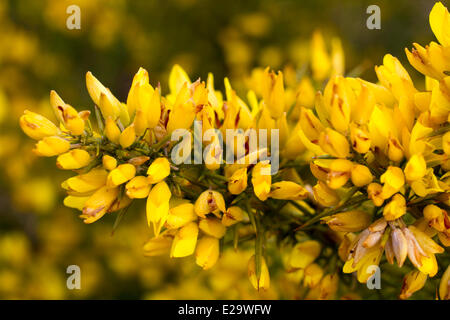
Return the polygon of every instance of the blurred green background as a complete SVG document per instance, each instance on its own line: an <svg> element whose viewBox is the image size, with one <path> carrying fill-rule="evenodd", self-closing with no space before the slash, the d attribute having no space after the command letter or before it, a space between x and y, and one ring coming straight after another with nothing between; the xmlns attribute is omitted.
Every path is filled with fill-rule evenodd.
<svg viewBox="0 0 450 320"><path fill-rule="evenodd" d="M51 89L56 90L64 100L78 109L93 108L85 87L85 72L92 71L121 101L125 100L133 76L140 66L148 69L152 85L161 82L163 93L168 91L167 78L173 63L179 63L189 74L191 79L206 78L209 71L215 74L216 88L223 88L223 77L228 76L239 93L244 90L245 79L254 67L270 66L275 69L288 65L298 69L308 62L311 33L320 29L327 40L338 35L342 40L346 56L346 71L355 71L365 79L375 81L374 64L381 64L384 53L391 53L399 58L414 78L419 77L407 63L403 50L416 42L424 44L434 40L428 22L428 14L435 1L425 0L367 1L347 0L258 0L235 1L187 0L144 1L104 0L1 0L0 5L0 299L129 298L295 298L295 286L281 273L274 272L271 291L260 295L252 289L246 276L246 266L239 261L247 261L249 252L226 252L219 265L209 272L203 272L189 259L147 258L142 257L142 245L149 235L146 224L143 208L133 207L112 237L111 230L115 218L109 217L85 227L75 211L62 207L63 192L59 186L71 173L55 171L54 159L36 159L31 152L33 143L20 132L17 120L25 108L39 112L52 119L47 97ZM80 265L82 272L82 290L67 290L65 269L72 264ZM373 3L381 8L381 30L367 30L366 25L366 7ZM66 29L66 8L73 3L81 8L81 30Z"/></svg>

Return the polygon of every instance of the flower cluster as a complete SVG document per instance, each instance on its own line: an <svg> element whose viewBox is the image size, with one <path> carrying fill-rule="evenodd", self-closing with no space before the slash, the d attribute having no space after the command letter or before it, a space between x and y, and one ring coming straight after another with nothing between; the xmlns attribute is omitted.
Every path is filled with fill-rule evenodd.
<svg viewBox="0 0 450 320"><path fill-rule="evenodd" d="M375 69L379 82L372 83L359 78L345 76L342 47L338 39L333 39L331 54L319 32L315 33L311 45L310 76L303 74L299 80L296 75L257 68L248 78L247 100L240 98L226 77L224 94L215 89L213 75L209 74L206 81L192 81L180 66L174 65L169 78L169 92L163 96L161 86L152 87L147 71L141 68L134 77L125 104L89 72L85 75L87 88L95 107L95 124L90 121L90 111L77 111L52 90L50 101L60 125L28 110L19 120L23 131L37 142L34 151L39 156L57 156L57 168L76 171L77 175L61 183L68 195L63 201L66 206L79 209L85 223L93 223L108 213L117 212L117 224L135 199L146 199L146 217L153 236L144 246L144 254L151 256L169 252L172 258L195 255L196 263L204 269L212 268L219 258L222 246L239 246L254 239L254 254L248 262L248 276L255 289L268 289L270 282L267 248L272 245L289 250L282 260L288 272L302 280L307 289L306 298L333 299L341 283L338 268L342 267L343 273L355 273L359 282L365 283L372 275L372 267L384 262L415 268L405 276L399 297L407 298L424 286L428 277L441 276L439 298L449 298L449 269L442 274L450 259L445 249L450 243L450 76L450 14L440 2L430 12L430 26L440 44L432 42L425 48L415 43L413 51L405 50L410 64L425 76L426 89L420 92L398 59L388 54ZM192 148L192 139L173 140L174 133L181 129L193 133L195 121L200 121L202 133L212 129L216 133L201 141L205 163L200 165L173 162L173 153ZM221 139L228 129L237 132L230 141L224 141L226 149L242 156L225 162ZM271 175L271 161L263 155L280 158L279 170ZM250 132L256 132L259 138L254 141ZM263 141L261 133L267 134L269 142ZM325 79L323 92L317 91ZM274 131L279 139L270 139Z"/></svg>

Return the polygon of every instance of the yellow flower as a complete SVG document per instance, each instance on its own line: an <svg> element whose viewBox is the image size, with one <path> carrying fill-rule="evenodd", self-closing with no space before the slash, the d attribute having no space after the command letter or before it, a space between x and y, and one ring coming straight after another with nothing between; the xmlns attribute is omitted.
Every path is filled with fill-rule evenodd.
<svg viewBox="0 0 450 320"><path fill-rule="evenodd" d="M300 185L291 181L283 181L272 184L271 189L272 190L268 196L275 199L290 200L301 200L306 198L308 193L306 189Z"/></svg>
<svg viewBox="0 0 450 320"><path fill-rule="evenodd" d="M447 211L435 205L430 204L425 207L423 211L423 215L429 226L440 232L444 233L446 237L450 237L450 219Z"/></svg>
<svg viewBox="0 0 450 320"><path fill-rule="evenodd" d="M88 152L82 149L72 149L70 151L60 155L57 158L56 164L58 168L63 169L70 170L74 170L82 168L86 166L91 162L91 158Z"/></svg>
<svg viewBox="0 0 450 320"><path fill-rule="evenodd" d="M117 160L114 158L108 155L104 155L102 158L102 164L104 168L108 170L112 170L116 168L117 166Z"/></svg>
<svg viewBox="0 0 450 320"><path fill-rule="evenodd" d="M336 191L328 187L324 182L320 181L318 181L318 182L313 188L314 199L322 205L326 207L330 207L338 204L340 200L340 199Z"/></svg>
<svg viewBox="0 0 450 320"><path fill-rule="evenodd" d="M236 195L242 193L247 187L247 177L248 179L247 172L247 168L241 168L234 172L232 176L230 178L228 184L228 189L231 194L235 194Z"/></svg>
<svg viewBox="0 0 450 320"><path fill-rule="evenodd" d="M338 189L346 184L350 177L353 165L351 161L343 159L335 159L330 164L329 171L327 177L327 186L333 189Z"/></svg>
<svg viewBox="0 0 450 320"><path fill-rule="evenodd" d="M196 259L196 263L205 270L209 269L215 265L219 257L219 240L214 237L205 236L198 241L196 250L195 255Z"/></svg>
<svg viewBox="0 0 450 320"><path fill-rule="evenodd" d="M219 192L211 190L206 191L202 192L195 202L195 213L200 217L205 218L207 214L212 213L220 218L220 212L226 212L224 197Z"/></svg>
<svg viewBox="0 0 450 320"><path fill-rule="evenodd" d="M165 179L170 173L170 164L167 158L163 157L161 157L154 160L147 170L148 180L151 184L157 183Z"/></svg>
<svg viewBox="0 0 450 320"><path fill-rule="evenodd" d="M356 232L366 228L370 225L371 219L370 215L364 211L360 210L355 210L351 211L348 211L329 216L321 219L334 231L349 232Z"/></svg>
<svg viewBox="0 0 450 320"><path fill-rule="evenodd" d="M261 257L260 275L258 276L256 272L256 258L254 254L250 259L248 265L248 276L251 283L255 289L259 291L261 289L265 290L265 291L269 289L270 285L270 277L266 262L264 257Z"/></svg>
<svg viewBox="0 0 450 320"><path fill-rule="evenodd" d="M406 212L406 202L404 197L400 194L395 194L390 202L384 207L383 211L383 215L387 221L390 221L395 220L403 216Z"/></svg>
<svg viewBox="0 0 450 320"><path fill-rule="evenodd" d="M313 288L317 286L320 282L323 276L324 272L322 268L317 264L316 263L312 263L307 266L304 271L304 285L310 287L308 288Z"/></svg>
<svg viewBox="0 0 450 320"><path fill-rule="evenodd" d="M153 229L156 237L160 232L162 227L165 223L169 214L169 201L171 197L171 193L169 188L167 184L163 181L155 185L151 190L148 196L147 200L146 209L147 219L148 225L153 224Z"/></svg>
<svg viewBox="0 0 450 320"><path fill-rule="evenodd" d="M361 283L366 283L368 279L372 276L373 272L368 268L374 266L378 266L382 256L383 251L381 246L378 244L366 249L365 249L362 256L358 257L358 260L355 260L354 252L349 258L344 265L343 270L344 273L352 273L357 271L357 280Z"/></svg>
<svg viewBox="0 0 450 320"><path fill-rule="evenodd" d="M450 130L449 132L445 133L442 139L442 146L443 150L446 155L450 156Z"/></svg>
<svg viewBox="0 0 450 320"><path fill-rule="evenodd" d="M176 229L182 227L191 222L197 220L197 216L194 210L194 205L190 203L184 203L170 209L165 226L169 229Z"/></svg>
<svg viewBox="0 0 450 320"><path fill-rule="evenodd" d="M407 181L413 181L421 179L426 174L427 168L425 160L422 155L414 154L409 160L405 167L404 172Z"/></svg>
<svg viewBox="0 0 450 320"><path fill-rule="evenodd" d="M353 166L351 173L351 180L354 185L358 187L361 187L367 185L372 182L373 178L373 176L370 171L366 166L358 164L357 164Z"/></svg>
<svg viewBox="0 0 450 320"><path fill-rule="evenodd" d="M436 259L435 254L444 252L444 249L438 245L426 234L415 227L411 225L407 228L404 228L404 233L408 243L408 257L412 264L420 271L432 277L437 273L438 269L438 265Z"/></svg>
<svg viewBox="0 0 450 320"><path fill-rule="evenodd" d="M81 113L86 119L90 112L80 113L80 114L71 106L67 104L64 104L57 107L58 112L62 121L64 125L69 131L72 135L79 135L83 134L85 126L84 120L80 115Z"/></svg>
<svg viewBox="0 0 450 320"><path fill-rule="evenodd" d="M44 156L49 157L58 155L67 152L70 148L70 143L66 140L57 136L51 136L49 137L45 137L37 143L35 149L32 151L36 154L40 156Z"/></svg>
<svg viewBox="0 0 450 320"><path fill-rule="evenodd" d="M197 241L198 233L198 227L195 222L191 222L179 229L174 238L171 249L170 257L183 257L188 256L194 253Z"/></svg>
<svg viewBox="0 0 450 320"><path fill-rule="evenodd" d="M441 186L440 186L436 176L435 176L433 168L428 168L425 175L422 178L415 181L410 182L411 187L416 195L423 197L427 196L427 195L444 191Z"/></svg>
<svg viewBox="0 0 450 320"><path fill-rule="evenodd" d="M413 271L411 271L404 277L403 281L400 295L400 299L408 299L412 294L421 289L422 289L425 284L427 279L427 275L417 270Z"/></svg>
<svg viewBox="0 0 450 320"><path fill-rule="evenodd" d="M371 140L369 136L369 133L353 124L351 125L350 126L350 138L352 146L353 149L359 153L364 154L368 152L370 148L371 144Z"/></svg>
<svg viewBox="0 0 450 320"><path fill-rule="evenodd" d="M126 187L126 193L129 198L136 198L140 199L145 198L147 197L150 191L150 185L146 177L142 176L137 176L133 178L126 184L125 189Z"/></svg>
<svg viewBox="0 0 450 320"><path fill-rule="evenodd" d="M145 257L146 256L157 256L165 254L170 251L173 239L173 235L170 233L174 230L167 230L163 232L158 236L152 238L145 243L143 249Z"/></svg>
<svg viewBox="0 0 450 320"><path fill-rule="evenodd" d="M447 9L441 2L437 2L433 7L429 15L429 20L431 28L436 37L441 44L446 47L450 47L450 30L449 32L450 24L450 15Z"/></svg>
<svg viewBox="0 0 450 320"><path fill-rule="evenodd" d="M80 196L91 195L95 191L104 186L105 186L108 173L103 169L93 169L87 173L75 176L68 179L62 183L62 187L66 190L69 195L73 195Z"/></svg>
<svg viewBox="0 0 450 320"><path fill-rule="evenodd" d="M376 183L370 183L367 188L368 197L372 200L375 206L380 206L383 204L384 200L382 193L383 188L380 184Z"/></svg>
<svg viewBox="0 0 450 320"><path fill-rule="evenodd" d="M319 144L323 151L328 154L340 158L345 158L349 156L349 144L347 140L343 135L336 131L326 127L325 131L320 134L319 140Z"/></svg>
<svg viewBox="0 0 450 320"><path fill-rule="evenodd" d="M321 247L320 242L313 240L309 240L304 242L296 244L291 253L289 261L289 265L293 268L299 268L303 269L313 262L320 255Z"/></svg>
<svg viewBox="0 0 450 320"><path fill-rule="evenodd" d="M118 167L110 171L108 175L107 182L107 186L109 187L113 187L118 186L130 180L135 176L136 172L136 167L131 164L127 163L125 164L119 165Z"/></svg>
<svg viewBox="0 0 450 320"><path fill-rule="evenodd" d="M80 217L84 219L84 223L92 223L100 219L109 209L117 199L119 192L119 188L108 188L105 186L96 191L93 195L89 197L85 203Z"/></svg>
<svg viewBox="0 0 450 320"><path fill-rule="evenodd" d="M53 136L58 135L59 131L55 124L43 116L33 112L25 110L23 115L20 118L19 122L21 127L25 134L26 134L31 138L36 140L40 140L44 138L49 136Z"/></svg>
<svg viewBox="0 0 450 320"><path fill-rule="evenodd" d="M264 201L268 198L271 188L271 175L270 173L271 167L269 163L262 162L258 162L252 170L252 183L255 195L262 201Z"/></svg>
<svg viewBox="0 0 450 320"><path fill-rule="evenodd" d="M392 137L388 139L387 150L387 154L389 159L395 162L399 162L402 160L404 156L404 152L403 148L397 138L393 137Z"/></svg>
<svg viewBox="0 0 450 320"><path fill-rule="evenodd" d="M450 266L448 266L441 279L439 289L439 296L441 300L450 300Z"/></svg>
<svg viewBox="0 0 450 320"><path fill-rule="evenodd" d="M403 172L399 167L389 166L385 173L382 174L380 178L381 183L384 183L382 190L382 195L383 199L388 199L394 194L398 192L404 186L405 180Z"/></svg>
<svg viewBox="0 0 450 320"><path fill-rule="evenodd" d="M330 300L334 299L334 297L337 291L339 282L339 278L337 273L332 273L334 274L328 274L323 277L320 283L319 288L320 289L318 297L319 300Z"/></svg>
<svg viewBox="0 0 450 320"><path fill-rule="evenodd" d="M222 224L227 227L235 224L243 220L244 218L244 212L240 207L236 206L230 206L224 213L222 217Z"/></svg>
<svg viewBox="0 0 450 320"><path fill-rule="evenodd" d="M210 236L215 237L219 239L223 237L224 236L226 231L226 227L223 225L219 219L211 217L212 218L209 218L201 219L199 223L199 228L205 233Z"/></svg>

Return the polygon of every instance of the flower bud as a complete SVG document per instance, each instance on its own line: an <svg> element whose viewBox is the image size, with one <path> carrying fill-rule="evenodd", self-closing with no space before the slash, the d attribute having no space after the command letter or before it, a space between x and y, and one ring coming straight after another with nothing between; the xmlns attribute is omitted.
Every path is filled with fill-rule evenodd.
<svg viewBox="0 0 450 320"><path fill-rule="evenodd" d="M227 227L235 224L243 220L244 218L244 212L240 207L236 206L230 206L224 213L222 217L222 224Z"/></svg>
<svg viewBox="0 0 450 320"><path fill-rule="evenodd" d="M102 158L102 164L104 168L111 171L117 167L117 161L115 158L108 155L104 155Z"/></svg>
<svg viewBox="0 0 450 320"><path fill-rule="evenodd" d="M19 122L21 127L25 134L26 134L31 138L36 140L40 140L46 137L50 136L54 136L58 134L59 130L55 125L55 124L43 116L33 112L25 110L23 115L20 118Z"/></svg>
<svg viewBox="0 0 450 320"><path fill-rule="evenodd" d="M318 181L318 182L313 188L313 192L315 200L320 204L326 207L330 207L338 204L340 200L340 199L336 191L330 188L324 183L322 181Z"/></svg>
<svg viewBox="0 0 450 320"><path fill-rule="evenodd" d="M84 219L84 223L92 223L96 221L102 217L116 200L119 194L119 188L108 188L105 186L96 191L85 203L80 217Z"/></svg>
<svg viewBox="0 0 450 320"><path fill-rule="evenodd" d="M219 217L220 217L220 212L225 212L226 208L225 207L225 202L223 196L219 192L211 190L207 190L202 193L197 199L195 203L195 213L204 219L207 214L212 213Z"/></svg>
<svg viewBox="0 0 450 320"><path fill-rule="evenodd" d="M56 161L57 168L69 170L74 170L82 168L86 166L91 162L91 158L88 152L82 149L74 149L70 151L63 154L59 155Z"/></svg>
<svg viewBox="0 0 450 320"><path fill-rule="evenodd" d="M118 186L130 180L134 177L136 173L136 169L133 165L129 164L123 164L121 165L109 172L107 180L107 186L109 187L113 187Z"/></svg>
<svg viewBox="0 0 450 320"><path fill-rule="evenodd" d="M205 236L198 241L195 254L196 260L196 264L203 268L205 270L209 269L214 266L217 261L219 257L219 240L214 237Z"/></svg>
<svg viewBox="0 0 450 320"><path fill-rule="evenodd" d="M146 198L148 195L150 191L150 185L146 177L142 176L137 176L133 178L126 184L126 193L129 198L136 199L134 198L139 199Z"/></svg>
<svg viewBox="0 0 450 320"><path fill-rule="evenodd" d="M422 289L425 284L427 279L427 275L417 270L413 270L415 271L411 271L404 277L403 281L400 295L400 299L408 299L412 294L421 289Z"/></svg>
<svg viewBox="0 0 450 320"><path fill-rule="evenodd" d="M323 151L328 154L335 157L341 158L345 158L349 156L349 144L347 140L343 135L336 131L326 127L325 131L320 134L319 140L319 144Z"/></svg>
<svg viewBox="0 0 450 320"><path fill-rule="evenodd" d="M256 270L256 259L254 254L250 259L248 265L248 276L251 283L255 289L259 291L260 289L267 290L269 289L270 285L270 277L266 262L264 257L261 257L260 275L258 276Z"/></svg>
<svg viewBox="0 0 450 320"><path fill-rule="evenodd" d="M131 124L131 125L124 129L120 136L119 141L122 148L127 148L133 144L136 138L136 134L134 124Z"/></svg>
<svg viewBox="0 0 450 320"><path fill-rule="evenodd" d="M117 100L107 88L103 86L99 80L90 72L87 72L86 77L86 85L90 96L93 101L100 109L104 118L112 117L114 120L119 116L120 110L120 101Z"/></svg>
<svg viewBox="0 0 450 320"><path fill-rule="evenodd" d="M392 221L397 219L404 215L406 212L406 202L404 197L400 194L395 194L397 195L394 195L391 201L384 207L383 211L383 215L387 221Z"/></svg>
<svg viewBox="0 0 450 320"><path fill-rule="evenodd" d="M112 142L117 144L120 142L121 132L115 121L111 118L110 117L106 119L105 128L105 134L108 139Z"/></svg>
<svg viewBox="0 0 450 320"><path fill-rule="evenodd" d="M153 229L156 236L159 234L162 227L166 221L169 213L169 202L171 197L171 193L169 188L167 184L163 181L155 185L150 191L147 199L146 208L147 219L148 225L153 224Z"/></svg>
<svg viewBox="0 0 450 320"><path fill-rule="evenodd" d="M49 137L45 137L37 143L35 149L32 151L36 154L40 156L44 156L49 157L58 155L67 152L70 148L70 143L66 140L57 136L51 136Z"/></svg>
<svg viewBox="0 0 450 320"><path fill-rule="evenodd" d="M223 237L224 236L226 231L226 227L222 224L220 220L216 218L206 218L200 220L199 225L200 230L201 230L208 235L211 236L215 237L219 239Z"/></svg>
<svg viewBox="0 0 450 320"><path fill-rule="evenodd" d="M270 112L271 116L276 119L280 118L285 110L285 96L283 79L283 75L280 70L277 75L273 71L269 71L269 67L264 71L264 75L262 83L262 94L265 104Z"/></svg>
<svg viewBox="0 0 450 320"><path fill-rule="evenodd" d="M364 211L360 210L349 211L340 213L330 216L321 219L331 228L331 229L335 231L348 232L357 232L362 230L369 226L371 221L371 216Z"/></svg>
<svg viewBox="0 0 450 320"><path fill-rule="evenodd" d="M194 253L197 241L198 233L198 227L195 222L191 222L179 229L174 238L171 249L170 257L174 258L179 257L185 257L190 255Z"/></svg>
<svg viewBox="0 0 450 320"><path fill-rule="evenodd" d="M406 165L404 171L405 176L407 181L415 181L420 179L424 176L425 176L427 170L427 166L425 160L422 155L414 154L409 160Z"/></svg>
<svg viewBox="0 0 450 320"><path fill-rule="evenodd" d="M182 227L191 222L197 220L197 216L194 211L194 205L190 203L184 203L170 209L165 226L169 229L176 229Z"/></svg>
<svg viewBox="0 0 450 320"><path fill-rule="evenodd" d="M230 178L228 184L228 189L230 193L236 195L242 193L247 187L247 177L248 179L247 172L247 168L241 168L234 172L232 176Z"/></svg>
<svg viewBox="0 0 450 320"><path fill-rule="evenodd" d="M352 170L351 173L351 178L352 182L355 186L360 187L367 185L372 182L373 178L373 176L370 171L366 166L358 164L357 164L355 165L354 165Z"/></svg>
<svg viewBox="0 0 450 320"><path fill-rule="evenodd" d="M309 240L304 242L296 244L291 253L289 261L289 265L293 268L299 268L304 269L310 264L320 255L321 247L320 242L313 240Z"/></svg>
<svg viewBox="0 0 450 320"><path fill-rule="evenodd" d="M148 180L151 184L157 183L165 179L170 173L170 164L167 158L163 157L161 157L154 160L147 170Z"/></svg>

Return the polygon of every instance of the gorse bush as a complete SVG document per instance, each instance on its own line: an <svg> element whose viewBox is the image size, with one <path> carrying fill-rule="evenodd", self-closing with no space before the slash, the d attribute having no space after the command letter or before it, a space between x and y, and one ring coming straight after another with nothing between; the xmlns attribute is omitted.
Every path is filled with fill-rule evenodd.
<svg viewBox="0 0 450 320"><path fill-rule="evenodd" d="M270 257L268 247L274 247L280 253L285 270L302 280L307 299L330 299L357 291L345 274L354 274L360 283L371 282L381 264L381 274L401 290L400 298L407 298L425 286L428 278L440 278L435 288L437 299L450 299L450 256L445 247L450 246L450 124L450 14L440 2L430 12L430 26L439 43L433 42L424 47L418 44L405 52L410 64L425 77L426 89L419 91L398 59L388 54L383 58L383 65L374 68L380 83L372 83L359 78L344 76L344 55L339 39L334 39L329 53L319 32L313 35L311 70L278 72L256 68L248 79L247 99L239 97L226 77L224 93L215 90L213 74L209 74L206 82L199 80L193 82L180 66L174 65L169 78L168 93L163 95L164 86L151 87L147 71L141 68L135 75L125 104L89 72L86 76L87 89L95 105L94 117L87 111L78 111L52 90L49 99L60 125L27 110L20 120L22 130L37 142L34 152L41 156L57 156L56 163L59 169L73 170L78 174L61 183L68 194L63 203L82 212L80 216L87 224L95 222L108 213L117 215L115 229L134 200L145 199L147 221L154 235L144 246L144 254L150 256L168 254L174 258L195 255L195 262L204 269L211 269L220 257L221 249L254 243L254 254L248 262L248 278L256 290L267 289L270 285ZM396 263L399 268L408 270L402 281L389 265ZM319 84L328 80L322 91Z"/></svg>

